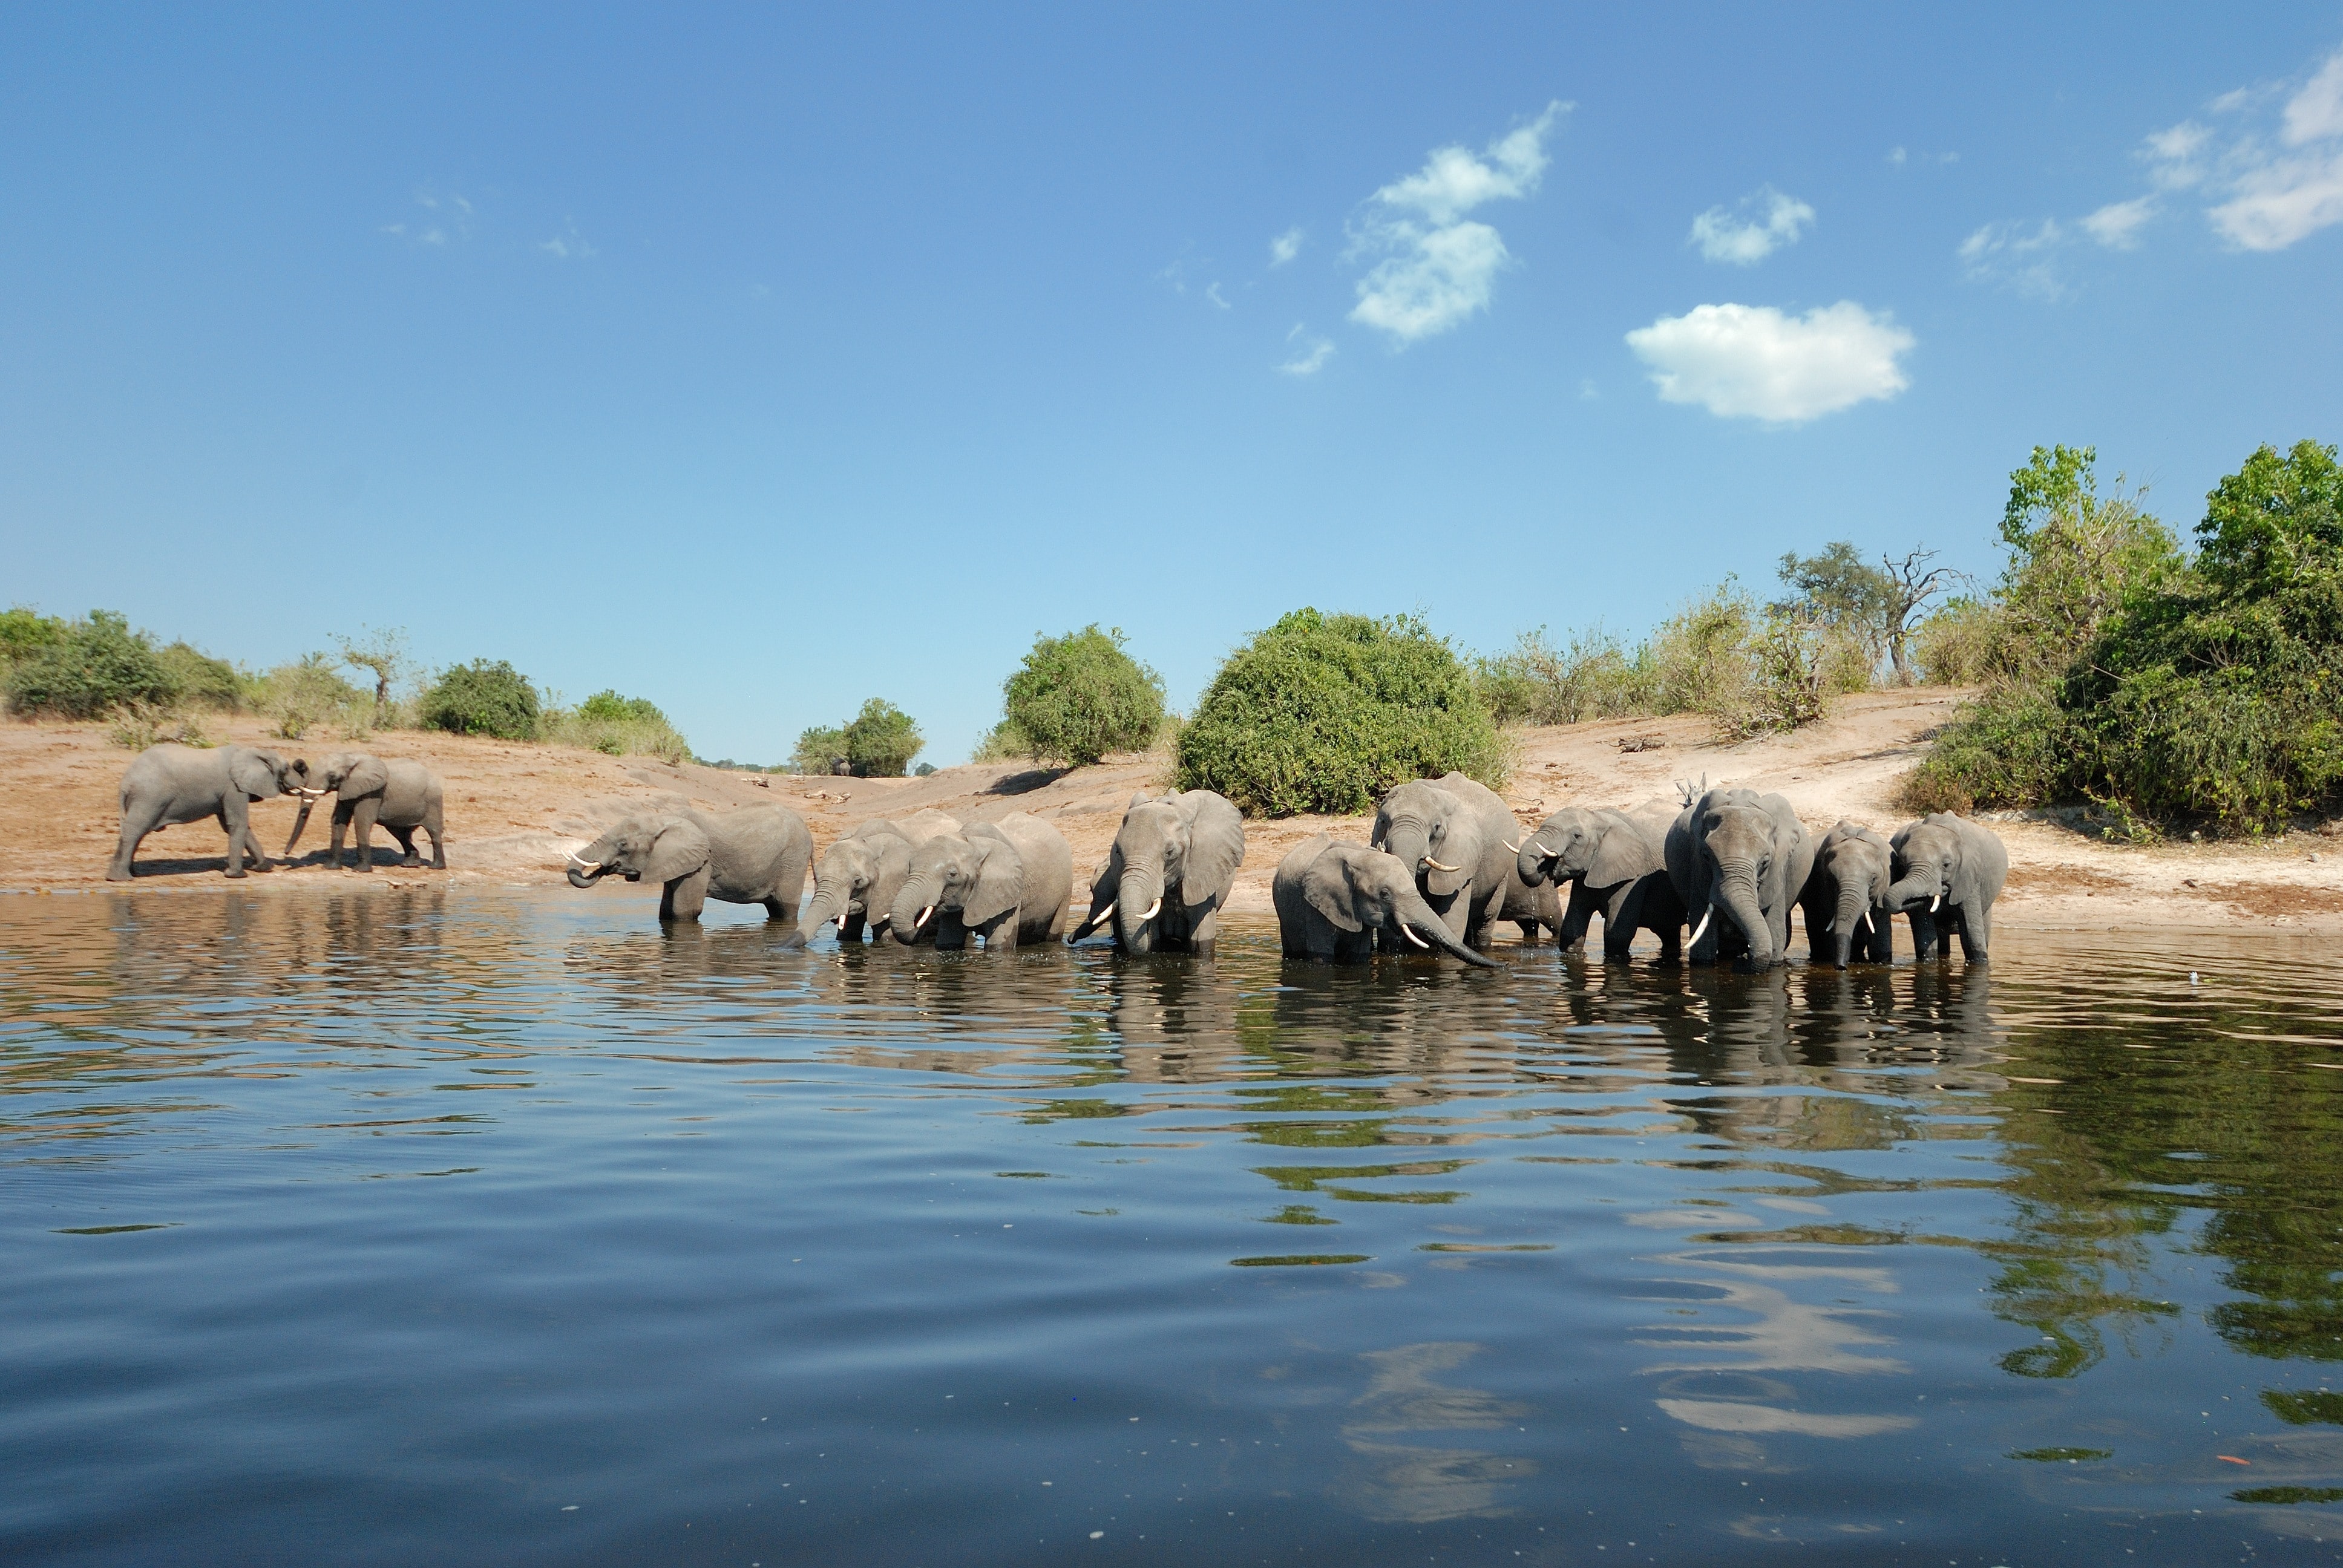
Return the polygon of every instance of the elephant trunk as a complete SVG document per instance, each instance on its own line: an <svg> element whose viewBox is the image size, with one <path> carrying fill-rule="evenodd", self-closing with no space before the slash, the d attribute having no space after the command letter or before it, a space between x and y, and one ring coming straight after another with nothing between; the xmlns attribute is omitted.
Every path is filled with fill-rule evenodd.
<svg viewBox="0 0 2343 1568"><path fill-rule="evenodd" d="M1137 869L1127 869L1117 890L1113 916L1118 940L1126 952L1142 954L1155 951L1160 928L1158 922L1165 893L1157 877Z"/></svg>
<svg viewBox="0 0 2343 1568"><path fill-rule="evenodd" d="M1908 910L1927 902L1932 909L1944 891L1942 880L1934 866L1916 866L1909 869L1905 877L1890 885L1885 900L1891 910Z"/></svg>
<svg viewBox="0 0 2343 1568"><path fill-rule="evenodd" d="M297 843L304 832L311 813L315 798L304 792L292 830L280 859L289 860Z"/></svg>
<svg viewBox="0 0 2343 1568"><path fill-rule="evenodd" d="M1868 888L1861 882L1841 881L1831 933L1835 944L1835 968L1847 969L1859 930L1869 913Z"/></svg>
<svg viewBox="0 0 2343 1568"><path fill-rule="evenodd" d="M900 945L914 945L928 924L935 919L937 904L940 897L940 879L934 872L914 872L899 890L889 913L889 932Z"/></svg>
<svg viewBox="0 0 2343 1568"><path fill-rule="evenodd" d="M608 868L598 864L593 866L590 870L580 865L573 863L567 869L568 879L573 887L583 890L594 887L603 875L607 873Z"/></svg>
<svg viewBox="0 0 2343 1568"><path fill-rule="evenodd" d="M1445 922L1420 898L1411 897L1401 900L1395 906L1392 920L1403 938L1417 947L1434 947L1468 964L1491 969L1499 967L1496 961L1462 943L1450 931Z"/></svg>
<svg viewBox="0 0 2343 1568"><path fill-rule="evenodd" d="M1752 967L1762 970L1769 968L1775 959L1770 928L1756 893L1754 870L1746 867L1723 868L1713 902L1742 932L1746 942Z"/></svg>

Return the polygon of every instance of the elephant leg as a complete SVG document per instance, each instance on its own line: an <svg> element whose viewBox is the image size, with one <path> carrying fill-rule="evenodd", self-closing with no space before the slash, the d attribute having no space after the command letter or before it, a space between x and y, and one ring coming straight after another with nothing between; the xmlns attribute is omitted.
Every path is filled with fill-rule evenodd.
<svg viewBox="0 0 2343 1568"><path fill-rule="evenodd" d="M1964 906L1958 910L1958 929L1965 960L1983 960L1988 957L1990 918L1989 906Z"/></svg>
<svg viewBox="0 0 2343 1568"><path fill-rule="evenodd" d="M1830 923L1835 919L1835 898L1831 898L1826 908L1824 899L1818 897L1803 902L1799 905L1809 946L1809 963L1845 967L1841 958L1842 951L1852 953L1848 933L1836 931Z"/></svg>
<svg viewBox="0 0 2343 1568"><path fill-rule="evenodd" d="M663 887L659 916L661 922L698 921L704 907L710 878L710 868L703 867L690 874L667 882Z"/></svg>
<svg viewBox="0 0 2343 1568"><path fill-rule="evenodd" d="M1916 961L1926 961L1939 958L1938 939L1938 922L1934 915L1924 910L1915 908L1906 914L1911 928Z"/></svg>
<svg viewBox="0 0 2343 1568"><path fill-rule="evenodd" d="M1892 920L1874 910L1865 931L1866 950L1864 956L1867 961L1885 965L1893 963Z"/></svg>
<svg viewBox="0 0 2343 1568"><path fill-rule="evenodd" d="M427 807L423 828L429 838L432 848L431 869L442 870L447 869L444 855L444 806L435 799Z"/></svg>
<svg viewBox="0 0 2343 1568"><path fill-rule="evenodd" d="M370 873L374 869L372 859L372 834L379 810L379 801L369 797L357 802L353 812L353 832L356 853L356 868L358 871Z"/></svg>
<svg viewBox="0 0 2343 1568"><path fill-rule="evenodd" d="M985 951L1013 950L1019 944L1021 921L1019 910L1013 908L991 922L976 929L982 940Z"/></svg>
<svg viewBox="0 0 2343 1568"><path fill-rule="evenodd" d="M393 826L387 829L400 845L403 854L400 864L403 868L413 869L420 868L423 863L416 848L414 837L415 829L410 826Z"/></svg>
<svg viewBox="0 0 2343 1568"><path fill-rule="evenodd" d="M342 867L345 837L352 819L353 806L337 801L329 823L329 851L327 864L328 869L338 869Z"/></svg>
<svg viewBox="0 0 2343 1568"><path fill-rule="evenodd" d="M133 857L143 839L161 825L162 811L134 805L124 809L118 848L106 875L108 880L128 880L133 879Z"/></svg>
<svg viewBox="0 0 2343 1568"><path fill-rule="evenodd" d="M1597 905L1596 900L1588 894L1583 879L1573 879L1569 884L1569 897L1561 925L1557 930L1557 946L1562 952L1575 954L1583 951L1587 931ZM1606 943L1610 934L1606 926Z"/></svg>
<svg viewBox="0 0 2343 1568"><path fill-rule="evenodd" d="M254 869L266 873L274 869L273 863L260 848L251 830L248 804L240 791L231 791L222 809L220 819L228 835L227 867L225 874L233 879L246 876L245 859L247 854L252 858Z"/></svg>
<svg viewBox="0 0 2343 1568"><path fill-rule="evenodd" d="M777 896L769 896L761 901L768 911L769 922L779 921L792 919L792 912L786 908L784 901Z"/></svg>
<svg viewBox="0 0 2343 1568"><path fill-rule="evenodd" d="M1614 891L1604 906L1604 957L1606 961L1624 962L1629 960L1634 940L1640 924L1641 896L1634 881L1628 881Z"/></svg>

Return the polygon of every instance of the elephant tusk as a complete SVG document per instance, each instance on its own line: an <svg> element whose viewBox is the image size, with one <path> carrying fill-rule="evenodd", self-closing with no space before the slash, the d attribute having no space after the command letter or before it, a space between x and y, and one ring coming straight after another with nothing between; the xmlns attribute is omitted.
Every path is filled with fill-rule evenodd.
<svg viewBox="0 0 2343 1568"><path fill-rule="evenodd" d="M1866 907L1862 912L1859 918L1859 927L1865 930L1872 930L1871 913Z"/></svg>
<svg viewBox="0 0 2343 1568"><path fill-rule="evenodd" d="M1457 872L1462 868L1440 862L1427 854L1423 860L1423 864L1432 869L1445 872Z"/></svg>
<svg viewBox="0 0 2343 1568"><path fill-rule="evenodd" d="M1142 924L1154 919L1160 911L1162 900L1161 895L1139 919Z"/></svg>
<svg viewBox="0 0 2343 1568"><path fill-rule="evenodd" d="M599 869L602 863L598 861L585 861L573 853L565 855L567 859L579 869L584 872L590 873Z"/></svg>
<svg viewBox="0 0 2343 1568"><path fill-rule="evenodd" d="M1931 914L1936 913L1942 900L1942 894L1940 892L1933 897L1928 910Z"/></svg>
<svg viewBox="0 0 2343 1568"><path fill-rule="evenodd" d="M933 913L935 906L930 905L923 908L915 920L913 929L915 932L923 928Z"/></svg>
<svg viewBox="0 0 2343 1568"><path fill-rule="evenodd" d="M1400 928L1402 934L1418 948L1429 950L1430 944L1417 936L1405 921L1401 921Z"/></svg>
<svg viewBox="0 0 2343 1568"><path fill-rule="evenodd" d="M1512 843L1504 843L1503 847L1510 852L1515 853L1517 856L1521 851L1521 848Z"/></svg>
<svg viewBox="0 0 2343 1568"><path fill-rule="evenodd" d="M1697 944L1704 932L1713 911L1713 905L1704 910L1699 922L1695 927L1690 939L1690 944Z"/></svg>

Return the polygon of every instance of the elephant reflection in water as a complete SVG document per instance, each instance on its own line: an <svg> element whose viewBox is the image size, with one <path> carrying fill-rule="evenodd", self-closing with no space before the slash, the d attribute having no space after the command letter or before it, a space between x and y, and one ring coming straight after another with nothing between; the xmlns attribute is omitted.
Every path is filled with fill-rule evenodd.
<svg viewBox="0 0 2343 1568"><path fill-rule="evenodd" d="M1272 1031L1265 1043L1280 1052L1300 1052L1359 1071L1421 1073L1428 1080L1421 1091L1423 1099L1445 1099L1447 1091L1428 1083L1456 1058L1478 1048L1511 1054L1510 1032L1519 1028L1519 1017L1503 987L1474 984L1471 971L1444 965L1399 965L1343 969L1289 959L1282 965L1272 1010Z"/></svg>
<svg viewBox="0 0 2343 1568"><path fill-rule="evenodd" d="M1109 996L1106 1021L1116 1040L1123 1074L1135 1081L1160 1082L1209 1082L1227 1080L1244 1054L1238 1030L1239 986L1213 969L1187 965L1115 965L1102 976Z"/></svg>
<svg viewBox="0 0 2343 1568"><path fill-rule="evenodd" d="M1076 1013L1064 966L1029 955L1004 963L951 955L943 958L890 942L843 949L836 961L814 967L798 978L811 989L809 1028L824 1038L823 1057L859 1065L973 1076L995 1070L1009 1062L1061 1061L1067 1055L1103 1050L1107 1042L1094 1020Z"/></svg>
<svg viewBox="0 0 2343 1568"><path fill-rule="evenodd" d="M1498 1517L1513 1512L1514 1496L1506 1484L1537 1473L1536 1462L1516 1454L1503 1456L1486 1450L1427 1446L1394 1441L1409 1433L1510 1430L1534 1413L1531 1406L1500 1399L1489 1392L1441 1382L1435 1375L1458 1369L1484 1347L1472 1342L1433 1342L1403 1345L1360 1356L1371 1370L1368 1386L1353 1402L1341 1432L1353 1456L1333 1494L1358 1513L1378 1522L1427 1523L1460 1519Z"/></svg>

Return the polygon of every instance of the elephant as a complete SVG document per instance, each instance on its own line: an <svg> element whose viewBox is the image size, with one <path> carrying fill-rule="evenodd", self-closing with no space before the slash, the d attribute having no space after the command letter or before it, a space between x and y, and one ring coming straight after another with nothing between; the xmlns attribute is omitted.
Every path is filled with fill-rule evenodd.
<svg viewBox="0 0 2343 1568"><path fill-rule="evenodd" d="M1486 947L1513 892L1518 906L1528 904L1528 889L1519 888L1515 849L1509 847L1521 830L1510 810L1493 791L1462 773L1451 772L1437 779L1405 782L1385 795L1375 818L1369 846L1393 854L1410 869L1425 900L1444 920L1451 933L1473 947Z"/></svg>
<svg viewBox="0 0 2343 1568"><path fill-rule="evenodd" d="M929 934L939 950L963 950L971 932L982 937L988 951L1054 939L1063 930L1072 887L1071 851L1061 831L1029 813L1011 812L995 822L970 823L957 833L941 834L914 847L908 874L890 906L890 932L900 944L911 945ZM925 931L931 918L938 925L932 934Z"/></svg>
<svg viewBox="0 0 2343 1568"><path fill-rule="evenodd" d="M1690 942L1690 961L1703 965L1745 950L1748 965L1761 970L1785 960L1791 905L1805 887L1815 853L1815 844L1788 802L1777 794L1760 795L1748 789L1707 789L1685 806L1667 832L1664 846L1667 870L1687 917L1697 920Z"/></svg>
<svg viewBox="0 0 2343 1568"><path fill-rule="evenodd" d="M825 923L835 922L840 944L863 941L866 925L876 934L886 931L894 898L909 873L912 848L940 832L957 832L960 824L942 812L924 811L901 822L877 818L860 824L825 849L815 871L815 887L798 921L798 929L782 942L785 947L799 947Z"/></svg>
<svg viewBox="0 0 2343 1568"><path fill-rule="evenodd" d="M1649 929L1661 938L1664 960L1679 957L1684 910L1666 872L1664 842L1642 823L1619 811L1572 808L1557 811L1521 843L1517 859L1517 879L1533 888L1548 882L1569 887L1569 902L1556 927L1559 948L1567 952L1582 951L1592 916L1600 911L1604 919L1604 955L1607 961L1626 961L1638 930Z"/></svg>
<svg viewBox="0 0 2343 1568"><path fill-rule="evenodd" d="M1408 862L1376 848L1338 842L1323 832L1300 844L1281 861L1272 879L1272 900L1280 923L1282 951L1292 957L1357 961L1370 959L1379 937L1387 950L1400 950L1400 941L1426 951L1436 949L1475 967L1496 968L1498 963L1459 940L1447 920L1421 894Z"/></svg>
<svg viewBox="0 0 2343 1568"><path fill-rule="evenodd" d="M1112 919L1116 949L1126 953L1189 952L1209 957L1217 938L1219 915L1246 851L1242 819L1236 806L1213 790L1200 789L1155 795L1141 789L1130 801L1110 854L1094 879L1087 917L1065 940L1071 947Z"/></svg>
<svg viewBox="0 0 2343 1568"><path fill-rule="evenodd" d="M1890 908L1906 913L1911 925L1916 958L1924 960L1949 957L1949 941L1939 950L1939 912L1949 914L1951 929L1959 934L1965 959L1980 960L1989 956L1991 907L2005 885L2009 867L2005 845L1993 831L1949 813L1934 813L1899 829L1891 840L1893 881L1884 895Z"/></svg>
<svg viewBox="0 0 2343 1568"><path fill-rule="evenodd" d="M216 817L229 838L226 876L243 879L247 853L259 871L270 871L274 865L254 837L248 813L249 802L307 791L307 763L299 759L288 761L277 752L232 744L207 749L165 742L144 750L125 772L120 788L121 827L118 846L106 874L108 880L131 880L134 856L142 839L160 828Z"/></svg>
<svg viewBox="0 0 2343 1568"><path fill-rule="evenodd" d="M1850 961L1885 964L1893 961L1891 914L1885 899L1890 881L1890 843L1871 829L1848 819L1841 819L1821 839L1800 899L1812 961L1845 969Z"/></svg>
<svg viewBox="0 0 2343 1568"><path fill-rule="evenodd" d="M430 869L444 870L444 787L441 779L420 762L402 759L382 759L367 753L340 752L327 758L320 769L308 774L317 794L306 794L282 857L289 862L307 822L316 798L327 792L335 795L327 866L340 867L345 830L354 829L357 871L372 871L372 830L377 822L390 832L404 851L403 867L422 867L413 836L418 827L429 836L433 851Z"/></svg>
<svg viewBox="0 0 2343 1568"><path fill-rule="evenodd" d="M812 849L810 833L801 817L786 807L750 806L719 814L687 809L651 809L632 814L607 831L580 855L571 854L568 879L576 888L589 888L614 871L631 883L648 879L663 884L659 918L662 923L698 920L707 900L766 905L769 920L795 923Z"/></svg>

